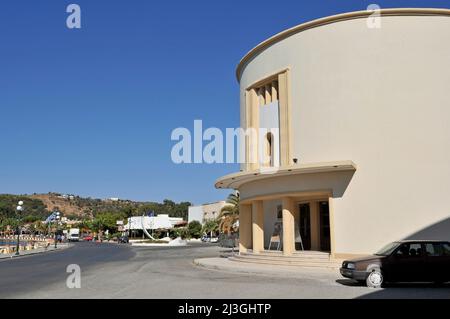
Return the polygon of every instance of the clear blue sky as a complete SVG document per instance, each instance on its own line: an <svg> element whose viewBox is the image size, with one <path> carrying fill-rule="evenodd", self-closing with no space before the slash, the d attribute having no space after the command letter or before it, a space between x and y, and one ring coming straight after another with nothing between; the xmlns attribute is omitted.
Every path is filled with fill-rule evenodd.
<svg viewBox="0 0 450 319"><path fill-rule="evenodd" d="M167 198L177 201L190 201L197 204L223 199L230 192L214 190L215 178L238 170L237 165L214 164L174 165L169 154L174 143L170 139L171 131L178 126L192 128L194 119L203 119L204 125L223 128L239 126L238 85L235 78L235 67L242 56L259 42L282 30L315 18L348 11L363 10L372 2L383 7L450 7L450 1L354 1L348 0L308 1L256 1L168 0L162 1L126 0L53 0L8 0L0 3L0 193L45 193L51 191L101 198L110 197L159 201ZM71 3L80 4L82 11L82 30L66 29L66 6Z"/></svg>

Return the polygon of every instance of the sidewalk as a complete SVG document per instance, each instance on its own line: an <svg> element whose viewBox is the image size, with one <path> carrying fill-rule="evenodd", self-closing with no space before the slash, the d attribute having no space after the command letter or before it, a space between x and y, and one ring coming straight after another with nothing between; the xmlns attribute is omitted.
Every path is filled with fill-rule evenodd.
<svg viewBox="0 0 450 319"><path fill-rule="evenodd" d="M13 259L32 255L44 253L48 252L64 250L65 249L72 247L74 245L68 244L58 244L56 250L55 249L53 245L52 245L47 248L40 248L32 250L24 251L20 251L20 255L15 257L15 253L9 254L0 254L0 261L9 259Z"/></svg>
<svg viewBox="0 0 450 319"><path fill-rule="evenodd" d="M338 270L320 268L295 266L270 265L251 263L232 261L227 258L222 258L219 257L215 258L207 258L195 259L194 263L196 266L208 269L215 270L245 274L269 276L273 277L296 278L325 279L336 279L340 275Z"/></svg>

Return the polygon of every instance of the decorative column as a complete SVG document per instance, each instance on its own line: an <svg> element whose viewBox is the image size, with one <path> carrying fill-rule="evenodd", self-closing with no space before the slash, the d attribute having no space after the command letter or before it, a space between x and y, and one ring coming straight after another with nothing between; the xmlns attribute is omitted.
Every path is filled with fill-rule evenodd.
<svg viewBox="0 0 450 319"><path fill-rule="evenodd" d="M253 253L259 253L264 251L264 217L263 202L259 200L252 202L252 223L253 245Z"/></svg>
<svg viewBox="0 0 450 319"><path fill-rule="evenodd" d="M239 211L239 252L246 252L252 248L252 204L240 204Z"/></svg>
<svg viewBox="0 0 450 319"><path fill-rule="evenodd" d="M283 255L292 255L295 250L295 224L294 209L293 200L288 197L282 197L282 210L283 232L283 237L282 235L283 243Z"/></svg>

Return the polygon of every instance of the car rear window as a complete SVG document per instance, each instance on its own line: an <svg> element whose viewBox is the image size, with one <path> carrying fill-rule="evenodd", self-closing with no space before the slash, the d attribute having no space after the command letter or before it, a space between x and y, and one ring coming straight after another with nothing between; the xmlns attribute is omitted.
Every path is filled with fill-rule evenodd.
<svg viewBox="0 0 450 319"><path fill-rule="evenodd" d="M442 244L443 255L444 254L446 256L450 256L450 245L449 243L446 243Z"/></svg>
<svg viewBox="0 0 450 319"><path fill-rule="evenodd" d="M450 256L450 244L448 243L427 243L426 246L426 252L427 256Z"/></svg>
<svg viewBox="0 0 450 319"><path fill-rule="evenodd" d="M444 254L442 245L438 243L428 243L425 245L426 255L429 256L443 256Z"/></svg>

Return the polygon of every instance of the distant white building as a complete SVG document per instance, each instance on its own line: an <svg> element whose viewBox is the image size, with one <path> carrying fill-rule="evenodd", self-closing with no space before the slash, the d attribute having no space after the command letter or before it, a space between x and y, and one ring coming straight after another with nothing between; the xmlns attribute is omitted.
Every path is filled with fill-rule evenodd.
<svg viewBox="0 0 450 319"><path fill-rule="evenodd" d="M67 194L64 194L57 196L58 198L63 199L69 200L73 200L76 198L74 197L76 196Z"/></svg>
<svg viewBox="0 0 450 319"><path fill-rule="evenodd" d="M226 201L221 201L212 203L196 206L190 206L188 212L188 222L194 221L194 220L198 221L202 224L209 220L217 219L220 214L222 208L226 205Z"/></svg>
<svg viewBox="0 0 450 319"><path fill-rule="evenodd" d="M155 217L143 216L135 216L127 219L127 224L122 228L126 231L129 230L131 225L131 230L143 230L143 227L148 230L167 229L171 229L178 225L183 224L183 218L171 217L166 214L161 214Z"/></svg>

